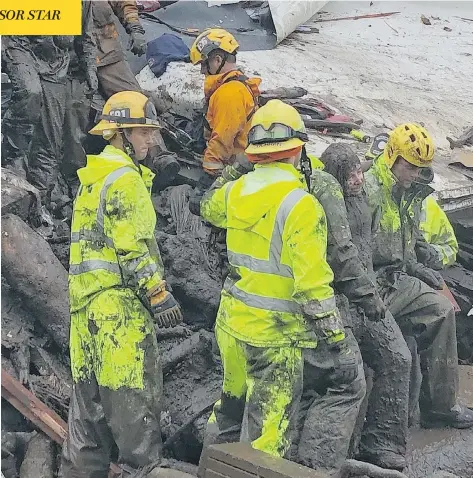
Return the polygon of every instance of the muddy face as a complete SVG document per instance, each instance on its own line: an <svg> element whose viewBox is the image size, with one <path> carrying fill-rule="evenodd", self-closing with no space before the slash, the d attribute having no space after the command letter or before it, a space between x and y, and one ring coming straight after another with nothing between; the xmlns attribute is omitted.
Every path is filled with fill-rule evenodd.
<svg viewBox="0 0 473 478"><path fill-rule="evenodd" d="M361 194L362 189L364 181L364 177L362 169L359 163L350 173L346 182L344 186L344 190L347 196L357 196Z"/></svg>

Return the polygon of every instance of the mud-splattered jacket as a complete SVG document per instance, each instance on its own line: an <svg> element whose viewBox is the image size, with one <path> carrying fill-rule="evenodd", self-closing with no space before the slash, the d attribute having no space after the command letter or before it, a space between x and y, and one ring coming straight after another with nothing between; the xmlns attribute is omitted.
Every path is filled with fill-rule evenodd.
<svg viewBox="0 0 473 478"><path fill-rule="evenodd" d="M327 221L328 240L327 245L327 260L334 273L334 287L337 292L343 294L351 302L363 307L372 301L379 300L379 296L375 285L374 278L369 275L371 264L364 265L360 258L357 248L352 240L351 231L342 188L333 176L322 170L323 165L316 157L310 157L313 170L311 178L311 194L315 196L324 209Z"/></svg>
<svg viewBox="0 0 473 478"><path fill-rule="evenodd" d="M373 220L378 220L377 233L373 238L373 266L379 283L384 284L386 279L390 284L393 280L392 273L398 271L402 271L415 276L415 271L426 266L417 262L415 251L416 241L420 234L419 227L422 201L434 191L429 185L414 184L409 190L401 191L396 187L396 179L385 162L384 155L380 155L374 162L372 166L365 176L365 187Z"/></svg>
<svg viewBox="0 0 473 478"><path fill-rule="evenodd" d="M420 220L420 230L425 241L431 245L438 253L437 264L424 264L430 267L437 269L443 267L451 265L455 262L458 251L458 243L452 226L449 221L447 216L431 194L422 202L422 206ZM435 266L440 265L440 267Z"/></svg>
<svg viewBox="0 0 473 478"><path fill-rule="evenodd" d="M136 1L132 0L121 0L109 1L101 0L92 2L92 7L95 35L97 46L97 54L96 59L97 67L105 66L120 61L124 59L124 53L119 40L119 35L114 22L114 15L118 18L128 34L132 31L138 31L144 34L144 30L140 22Z"/></svg>
<svg viewBox="0 0 473 478"><path fill-rule="evenodd" d="M248 78L238 81L244 74L240 71L236 70L217 75L210 75L205 79L204 90L207 107L205 116L206 122L204 133L207 144L203 160L203 168L210 174L216 175L220 174L225 166L232 163L238 155L243 153L247 145L247 139L251 118L257 107L260 79L256 78Z"/></svg>
<svg viewBox="0 0 473 478"><path fill-rule="evenodd" d="M127 288L133 290L138 297L144 298L149 290L161 283L163 275L163 265L154 235L156 216L150 195L150 191L154 174L147 168L141 165L141 174L130 157L120 150L109 144L100 155L88 155L87 166L77 171L81 184L74 206L72 221L69 278L70 302L71 313L77 311L85 307L96 295L108 289Z"/></svg>
<svg viewBox="0 0 473 478"><path fill-rule="evenodd" d="M278 162L264 165L256 165L255 170L234 181L229 182L219 189L208 191L201 202L201 216L213 225L227 230L227 245L229 265L229 273L221 294L221 300L216 322L220 327L236 338L254 346L266 347L279 346L316 347L316 338L311 326L311 321L337 314L333 290L330 285L333 279L333 273L326 261L326 248L327 232L325 216L322 208L315 198L306 192L299 172L291 165Z"/></svg>

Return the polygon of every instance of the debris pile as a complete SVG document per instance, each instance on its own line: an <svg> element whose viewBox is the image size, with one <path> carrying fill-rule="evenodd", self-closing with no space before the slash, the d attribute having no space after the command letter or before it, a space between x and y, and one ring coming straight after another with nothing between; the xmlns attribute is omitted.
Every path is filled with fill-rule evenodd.
<svg viewBox="0 0 473 478"><path fill-rule="evenodd" d="M188 186L178 186L166 190L154 199L159 211L157 236L166 268L166 278L183 306L186 324L172 329L156 330L161 351L164 377L164 395L161 420L165 456L191 463L197 464L201 452L204 430L213 404L219 396L221 383L220 365L214 353L217 350L211 330L217 309L222 281L218 254L208 253L211 230L187 210ZM62 419L66 422L72 383L68 351L69 313L66 261L58 259L48 241L40 233L41 227L35 228L38 203L34 190L25 181L11 173L2 173L2 370L31 392ZM59 461L60 448L48 436L41 432L3 397L2 399L2 471L6 478L18 476L56 476ZM68 238L61 248L69 250ZM195 472L190 463L184 471ZM171 462L173 467L183 469L182 465Z"/></svg>

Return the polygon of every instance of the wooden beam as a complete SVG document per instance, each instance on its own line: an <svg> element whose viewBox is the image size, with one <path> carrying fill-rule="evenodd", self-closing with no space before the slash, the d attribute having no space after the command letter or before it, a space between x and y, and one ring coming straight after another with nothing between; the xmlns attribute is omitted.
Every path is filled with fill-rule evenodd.
<svg viewBox="0 0 473 478"><path fill-rule="evenodd" d="M49 437L57 443L62 446L63 442L67 435L67 425L65 421L27 389L17 380L6 372L2 366L1 373L1 395L5 399ZM118 478L123 476L123 470L113 462L110 466L109 478Z"/></svg>

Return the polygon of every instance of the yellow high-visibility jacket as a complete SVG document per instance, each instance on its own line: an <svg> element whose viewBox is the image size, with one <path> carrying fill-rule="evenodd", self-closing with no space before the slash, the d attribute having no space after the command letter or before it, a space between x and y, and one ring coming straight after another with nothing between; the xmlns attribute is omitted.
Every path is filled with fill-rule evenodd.
<svg viewBox="0 0 473 478"><path fill-rule="evenodd" d="M148 168L141 166L142 176L129 155L109 144L100 155L88 155L87 166L77 171L81 184L75 201L72 221L69 276L70 306L72 312L82 309L98 294L108 289L128 288L133 290L138 297L144 297L148 291L161 283L163 274L163 265L154 235L156 216L150 195L151 186L154 175Z"/></svg>
<svg viewBox="0 0 473 478"><path fill-rule="evenodd" d="M446 215L433 196L429 195L422 203L420 222L420 230L426 242L432 245L437 251L439 255L439 260L445 266L451 265L455 262L458 251L458 243L453 229Z"/></svg>
<svg viewBox="0 0 473 478"><path fill-rule="evenodd" d="M327 229L324 211L315 198L305 191L302 176L292 165L277 162L269 164L255 165L255 170L234 181L227 183L220 189L208 191L201 202L201 216L215 226L227 229L227 246L229 265L229 274L224 284L216 324L236 338L254 346L267 347L281 346L316 347L317 341L309 321L338 314L331 285L333 274L326 261Z"/></svg>

